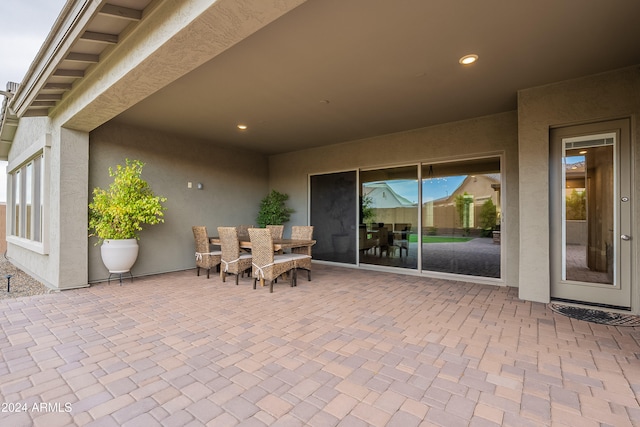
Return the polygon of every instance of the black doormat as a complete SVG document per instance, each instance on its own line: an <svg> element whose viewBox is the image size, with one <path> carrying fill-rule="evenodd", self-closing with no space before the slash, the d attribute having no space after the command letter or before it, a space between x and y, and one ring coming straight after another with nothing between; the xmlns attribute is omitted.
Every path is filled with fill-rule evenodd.
<svg viewBox="0 0 640 427"><path fill-rule="evenodd" d="M615 326L628 326L633 327L640 326L640 316L635 315L611 312L586 308L563 305L552 303L549 305L552 311L576 319L601 324Z"/></svg>

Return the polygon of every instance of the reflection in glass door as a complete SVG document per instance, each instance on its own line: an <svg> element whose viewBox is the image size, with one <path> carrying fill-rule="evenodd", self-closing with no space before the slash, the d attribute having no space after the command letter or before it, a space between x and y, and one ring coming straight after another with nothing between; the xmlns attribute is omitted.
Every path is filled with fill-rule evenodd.
<svg viewBox="0 0 640 427"><path fill-rule="evenodd" d="M426 271L493 278L501 278L501 232L500 227L501 205L501 173L499 157L486 158L426 165L422 166L422 269Z"/></svg>
<svg viewBox="0 0 640 427"><path fill-rule="evenodd" d="M565 195L563 202L564 222L563 233L564 239L563 280L609 284L613 285L615 252L614 237L614 214L613 210L614 192L614 137L605 137L586 141L565 142L563 161L564 165L563 184Z"/></svg>
<svg viewBox="0 0 640 427"><path fill-rule="evenodd" d="M417 165L412 166L360 171L360 213L359 236L358 242L360 263L398 267L417 270L418 242L418 192Z"/></svg>

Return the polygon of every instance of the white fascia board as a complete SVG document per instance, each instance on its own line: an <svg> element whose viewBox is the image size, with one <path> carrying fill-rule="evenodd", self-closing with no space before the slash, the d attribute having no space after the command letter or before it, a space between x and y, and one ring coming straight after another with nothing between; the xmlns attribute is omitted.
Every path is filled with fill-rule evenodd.
<svg viewBox="0 0 640 427"><path fill-rule="evenodd" d="M31 103L61 62L65 59L76 39L78 39L92 18L102 7L103 1L77 0L66 3L47 38L33 61L12 101L11 106L18 117L22 117Z"/></svg>

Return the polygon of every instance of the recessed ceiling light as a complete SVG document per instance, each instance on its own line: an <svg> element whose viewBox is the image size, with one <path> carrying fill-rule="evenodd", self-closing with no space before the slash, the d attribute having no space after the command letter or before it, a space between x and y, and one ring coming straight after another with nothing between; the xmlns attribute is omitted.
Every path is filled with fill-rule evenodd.
<svg viewBox="0 0 640 427"><path fill-rule="evenodd" d="M459 63L463 65L468 65L473 63L477 61L478 59L478 55L474 54L468 54L470 55L466 55L459 59Z"/></svg>
<svg viewBox="0 0 640 427"><path fill-rule="evenodd" d="M237 127L240 130L245 130L247 129L247 125L242 124L238 124Z"/></svg>

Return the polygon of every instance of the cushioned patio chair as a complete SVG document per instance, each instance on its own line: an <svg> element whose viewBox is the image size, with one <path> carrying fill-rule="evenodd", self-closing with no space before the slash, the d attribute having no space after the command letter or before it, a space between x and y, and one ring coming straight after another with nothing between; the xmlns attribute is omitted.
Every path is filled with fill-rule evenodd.
<svg viewBox="0 0 640 427"><path fill-rule="evenodd" d="M209 242L209 237L205 226L193 226L192 229L195 241L195 255L197 274L199 277L200 268L206 269L208 279L210 276L210 272L211 268L215 268L221 264L221 251L215 250L211 251L211 246Z"/></svg>
<svg viewBox="0 0 640 427"><path fill-rule="evenodd" d="M274 239L282 239L283 237L284 225L266 225L266 227L265 228L271 231L272 237ZM274 253L278 254L282 254L284 252L281 250L279 250Z"/></svg>
<svg viewBox="0 0 640 427"><path fill-rule="evenodd" d="M296 259L296 269L303 269L307 271L308 281L311 281L311 273L312 247L310 246L293 248L292 247L291 254L298 254L307 255L307 257ZM313 240L313 226L292 226L292 230L291 239L302 240Z"/></svg>
<svg viewBox="0 0 640 427"><path fill-rule="evenodd" d="M255 227L252 225L240 225L236 227L239 236L244 237L248 236L248 229Z"/></svg>
<svg viewBox="0 0 640 427"><path fill-rule="evenodd" d="M239 276L245 272L250 270L252 266L252 254L241 252L239 245L238 231L236 227L217 227L222 251L221 260L220 277L224 283L227 275L232 274L236 276L235 280L237 286L239 282Z"/></svg>
<svg viewBox="0 0 640 427"><path fill-rule="evenodd" d="M308 256L303 254L282 254L274 255L273 239L270 230L266 229L252 228L248 230L251 241L252 251L253 263L254 289L256 289L258 279L263 287L266 280L270 282L270 292L273 293L273 284L276 279L285 273L289 272L291 281L291 287L296 286L296 260Z"/></svg>
<svg viewBox="0 0 640 427"><path fill-rule="evenodd" d="M270 230L272 235L273 240L274 239L282 239L283 237L284 225L266 225L266 228Z"/></svg>

